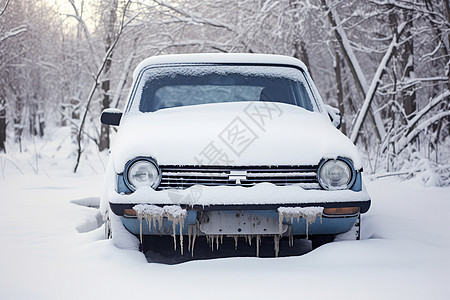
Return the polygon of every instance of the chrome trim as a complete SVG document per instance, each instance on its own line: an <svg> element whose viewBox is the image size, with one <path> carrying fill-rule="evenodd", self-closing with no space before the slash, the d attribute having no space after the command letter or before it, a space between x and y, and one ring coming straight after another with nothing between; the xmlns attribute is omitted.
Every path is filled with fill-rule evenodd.
<svg viewBox="0 0 450 300"><path fill-rule="evenodd" d="M128 215L124 213L123 216L124 218L131 219L137 219L137 216L133 215Z"/></svg>
<svg viewBox="0 0 450 300"><path fill-rule="evenodd" d="M157 190L174 189L185 189L197 184L209 186L237 186L250 187L263 182L268 182L280 186L297 185L305 189L321 189L318 181L317 170L318 166L250 166L246 167L220 166L160 166L161 174L161 180Z"/></svg>

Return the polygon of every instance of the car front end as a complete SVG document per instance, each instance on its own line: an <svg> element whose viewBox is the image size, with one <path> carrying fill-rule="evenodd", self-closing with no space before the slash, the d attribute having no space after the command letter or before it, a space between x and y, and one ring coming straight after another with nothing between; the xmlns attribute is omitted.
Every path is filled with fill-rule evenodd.
<svg viewBox="0 0 450 300"><path fill-rule="evenodd" d="M359 238L360 215L368 211L371 202L362 182L362 164L354 145L331 124L321 99L303 65L293 60L285 60L275 56L209 56L193 56L169 57L169 63L159 58L145 62L135 72L135 82L125 113L120 121L120 128L111 155L102 202L105 211L118 217L124 228L143 242L146 235L172 235L183 250L183 239L187 238L188 250L193 254L196 236L206 236L211 242L226 237L250 240L255 239L257 247L263 237L273 237L276 256L280 239L310 238L314 247L331 240L337 235L354 230L354 237ZM271 100L267 87L277 80L272 73L264 75L262 81L252 82L260 70L255 66L265 68L274 67L274 73L281 73L282 77L299 76L301 88L292 85L293 95L302 98L313 99L305 105ZM240 94L243 100L185 103L197 99ZM169 73L186 73L185 69L202 69L187 79L171 75L171 83L164 86L160 80ZM218 69L224 65L226 69L214 72L223 76L220 81L205 74L205 70ZM146 93L152 93L152 102L144 105L137 100L147 98ZM239 84L224 81L231 77L227 72L236 77ZM198 87L198 79L206 78L208 85ZM274 64L263 63L260 58L271 58ZM151 84L141 83L150 80L147 71L153 71ZM249 95L254 92L261 99L254 99ZM175 102L184 98L184 106ZM235 71L243 64L246 68L241 71ZM252 87L244 89L242 81Z"/></svg>

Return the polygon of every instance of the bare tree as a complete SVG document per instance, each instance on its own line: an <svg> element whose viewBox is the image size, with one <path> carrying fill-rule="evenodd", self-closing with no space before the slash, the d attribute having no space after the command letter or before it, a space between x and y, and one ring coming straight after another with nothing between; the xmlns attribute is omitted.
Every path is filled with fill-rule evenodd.
<svg viewBox="0 0 450 300"><path fill-rule="evenodd" d="M106 26L104 42L106 51L108 51L114 41L115 30L116 21L117 17L118 1L116 0L112 0L104 7L107 7L106 12L105 21L104 23ZM103 70L103 80L101 84L102 93L103 93L102 105L102 109L106 109L110 107L110 90L111 86L110 73L112 63L112 59L113 51L110 51L110 54L105 63ZM110 147L109 126L102 124L101 128L99 144L99 151L102 151Z"/></svg>
<svg viewBox="0 0 450 300"><path fill-rule="evenodd" d="M84 129L91 102L93 98L95 92L97 88L100 84L100 79L106 68L111 66L110 61L113 52L124 30L130 23L134 17L126 20L126 15L130 0L124 6L121 15L121 19L119 27L114 37L111 41L111 43L105 54L97 71L94 76L94 82L92 86L89 94L87 98L84 113L78 128L77 141L77 148L78 146L76 164L74 168L74 172L77 171L83 150L82 145L82 140L84 133ZM108 99L108 107L109 105L109 97Z"/></svg>
<svg viewBox="0 0 450 300"><path fill-rule="evenodd" d="M50 8L45 0L0 0L0 151L4 151L9 139L21 147L25 138L44 134L50 119L58 113L57 126L71 125L77 158L76 171L84 150L93 141L100 151L108 148L110 129L99 124L98 117L103 108L119 107L130 82L131 68L135 61L157 54L196 52L253 52L291 55L303 60L310 70L327 103L339 106L343 120L342 131L363 148L374 172L378 166L391 170L397 170L420 154L435 162L442 161L450 129L449 105L450 67L450 14L449 1L432 0L418 1L386 0L347 1L327 0L263 0L241 0L230 5L228 0L182 1L177 2L162 0L132 1L104 0L100 2L67 0L72 7L72 12ZM85 8L89 4L92 18L87 22Z"/></svg>
<svg viewBox="0 0 450 300"><path fill-rule="evenodd" d="M360 128L368 112L370 112L370 118L374 127L375 133L379 140L383 140L386 133L385 130L384 125L379 114L375 114L371 106L374 94L375 94L377 85L369 86L360 64L354 53L347 35L336 12L334 7L328 5L326 0L321 0L323 9L327 12L328 19L333 30L335 36L340 46L343 55L350 69L357 87L363 99L365 104L359 114L359 118L355 124L352 131L351 140L355 142L358 137ZM377 83L380 78L374 78L373 82ZM380 77L383 74L379 74Z"/></svg>

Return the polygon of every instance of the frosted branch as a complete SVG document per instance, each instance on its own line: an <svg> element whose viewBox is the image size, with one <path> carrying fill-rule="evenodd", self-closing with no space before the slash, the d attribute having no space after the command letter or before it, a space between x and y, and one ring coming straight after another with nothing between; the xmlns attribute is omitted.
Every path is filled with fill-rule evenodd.
<svg viewBox="0 0 450 300"><path fill-rule="evenodd" d="M373 78L371 85L368 90L362 107L353 126L350 137L350 140L355 143L359 135L361 127L366 117L374 98L375 94L380 83L382 77L385 72L386 67L393 55L394 50L397 46L398 42L398 38L402 33L407 23L405 22L398 26L398 34L393 36L392 40L386 52L381 61Z"/></svg>
<svg viewBox="0 0 450 300"><path fill-rule="evenodd" d="M1 10L0 12L0 16L2 16L6 10L10 2L10 0L7 0L4 6Z"/></svg>
<svg viewBox="0 0 450 300"><path fill-rule="evenodd" d="M1 43L5 40L12 37L16 36L22 33L27 31L27 29L26 25L22 25L20 26L19 26L10 30L11 31L7 32L0 37L0 43Z"/></svg>
<svg viewBox="0 0 450 300"><path fill-rule="evenodd" d="M401 151L419 134L428 127L441 119L445 118L449 116L450 116L450 111L445 111L440 113L439 113L423 122L408 134L402 138L400 140L396 145L396 151L397 153Z"/></svg>

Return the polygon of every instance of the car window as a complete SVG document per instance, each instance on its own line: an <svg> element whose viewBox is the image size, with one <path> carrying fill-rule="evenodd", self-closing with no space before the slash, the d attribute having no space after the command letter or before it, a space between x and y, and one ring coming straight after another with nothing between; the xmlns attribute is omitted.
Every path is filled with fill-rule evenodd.
<svg viewBox="0 0 450 300"><path fill-rule="evenodd" d="M178 65L176 66L160 66L147 69L142 77L133 105L141 112L151 112L166 108L221 102L256 101L266 101L279 102L299 106L311 111L315 110L314 102L305 78L301 71L293 67L271 66L223 65Z"/></svg>

